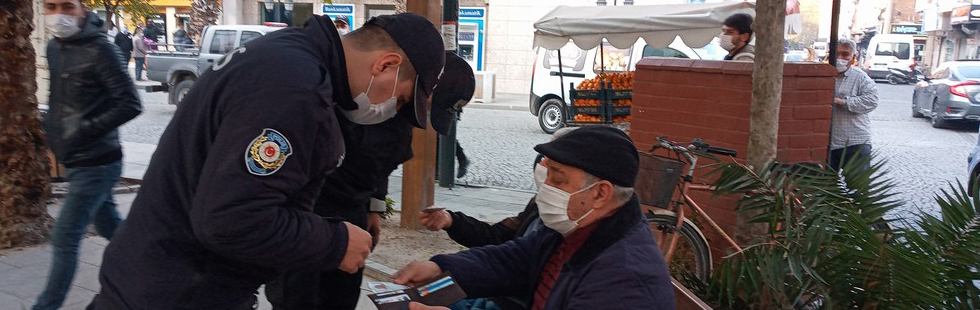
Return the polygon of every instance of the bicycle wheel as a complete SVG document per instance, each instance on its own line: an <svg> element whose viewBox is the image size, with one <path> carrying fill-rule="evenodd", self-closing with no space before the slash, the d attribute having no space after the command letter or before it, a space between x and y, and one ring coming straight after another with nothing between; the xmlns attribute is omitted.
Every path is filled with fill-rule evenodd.
<svg viewBox="0 0 980 310"><path fill-rule="evenodd" d="M687 218L679 229L676 227L677 217L673 215L647 213L646 217L651 228L655 239L659 242L661 235L668 234L666 240L671 240L673 233L680 233L677 244L675 247L673 256L667 264L671 274L679 279L683 273L692 274L701 279L706 279L711 271L712 261L710 249L704 236L694 223ZM666 256L666 244L659 245Z"/></svg>

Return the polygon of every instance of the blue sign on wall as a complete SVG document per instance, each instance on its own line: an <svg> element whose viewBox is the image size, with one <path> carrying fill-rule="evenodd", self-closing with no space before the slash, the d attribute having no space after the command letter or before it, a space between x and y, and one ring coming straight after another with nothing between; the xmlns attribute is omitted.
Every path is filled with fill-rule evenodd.
<svg viewBox="0 0 980 310"><path fill-rule="evenodd" d="M485 16L485 8L460 8L459 13L459 17L462 18L484 18Z"/></svg>

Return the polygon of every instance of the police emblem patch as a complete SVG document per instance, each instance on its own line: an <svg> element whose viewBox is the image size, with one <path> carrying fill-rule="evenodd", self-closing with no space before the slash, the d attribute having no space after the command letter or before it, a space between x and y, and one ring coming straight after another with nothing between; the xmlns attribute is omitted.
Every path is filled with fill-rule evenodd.
<svg viewBox="0 0 980 310"><path fill-rule="evenodd" d="M245 161L246 167L250 173L260 176L267 176L276 172L284 163L286 159L292 152L291 146L288 140L279 132L273 129L265 128L262 133L253 140L247 148L245 154Z"/></svg>

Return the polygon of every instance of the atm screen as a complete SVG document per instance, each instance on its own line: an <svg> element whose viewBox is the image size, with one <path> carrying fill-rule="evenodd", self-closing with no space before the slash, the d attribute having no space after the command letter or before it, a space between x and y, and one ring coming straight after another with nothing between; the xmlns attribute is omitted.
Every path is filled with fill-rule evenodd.
<svg viewBox="0 0 980 310"><path fill-rule="evenodd" d="M474 59L473 50L474 46L472 45L464 44L460 44L460 57L468 61L473 61Z"/></svg>
<svg viewBox="0 0 980 310"><path fill-rule="evenodd" d="M475 33L471 32L460 32L458 38L461 41L474 41L475 39Z"/></svg>

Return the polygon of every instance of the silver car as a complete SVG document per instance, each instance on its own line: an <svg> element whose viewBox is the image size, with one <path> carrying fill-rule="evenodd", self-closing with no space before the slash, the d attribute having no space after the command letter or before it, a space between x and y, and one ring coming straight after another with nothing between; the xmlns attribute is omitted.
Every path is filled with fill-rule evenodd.
<svg viewBox="0 0 980 310"><path fill-rule="evenodd" d="M912 100L912 116L918 118L930 116L932 127L937 128L947 127L952 121L980 121L980 61L961 60L943 63L926 78L916 84Z"/></svg>

